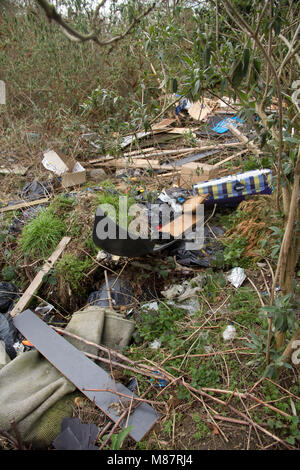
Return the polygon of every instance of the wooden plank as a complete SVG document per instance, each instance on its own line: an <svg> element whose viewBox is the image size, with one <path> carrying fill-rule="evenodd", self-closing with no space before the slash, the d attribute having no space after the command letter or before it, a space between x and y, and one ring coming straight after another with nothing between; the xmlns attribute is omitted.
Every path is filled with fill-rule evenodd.
<svg viewBox="0 0 300 470"><path fill-rule="evenodd" d="M169 233L175 238L181 237L183 234L185 232L194 226L198 222L204 217L190 212L185 211L183 214L161 228L159 232L165 232Z"/></svg>
<svg viewBox="0 0 300 470"><path fill-rule="evenodd" d="M157 173L156 178L170 177L175 176L179 176L179 173L180 169L176 170L178 171L170 171L166 173L158 174Z"/></svg>
<svg viewBox="0 0 300 470"><path fill-rule="evenodd" d="M148 153L157 151L158 149L154 147L149 147L149 148L133 150L133 151L123 153L123 157L135 155L141 155L146 154Z"/></svg>
<svg viewBox="0 0 300 470"><path fill-rule="evenodd" d="M158 123L153 125L152 128L152 130L162 129L164 130L169 127L169 126L175 122L176 122L176 119L172 118L166 118L164 119Z"/></svg>
<svg viewBox="0 0 300 470"><path fill-rule="evenodd" d="M106 162L110 161L114 159L115 158L111 156L107 157L103 156L104 157L100 157L96 159L90 160L86 162L79 162L80 164L84 164L84 165L88 164L92 164L102 162Z"/></svg>
<svg viewBox="0 0 300 470"><path fill-rule="evenodd" d="M242 143L247 144L249 141L249 139L240 131L235 127L230 124L227 127Z"/></svg>
<svg viewBox="0 0 300 470"><path fill-rule="evenodd" d="M226 158L223 160L213 165L215 167L217 167L221 166L225 163L244 154L244 153L248 152L248 149L247 149L245 150L244 150Z"/></svg>
<svg viewBox="0 0 300 470"><path fill-rule="evenodd" d="M186 153L193 152L197 151L197 148L181 148L183 149L179 149L161 150L157 149L148 152L144 151L140 151L135 153L133 151L130 155L128 154L123 154L124 156L128 156L132 158L139 158L144 155L147 158L157 157L169 155L185 154Z"/></svg>
<svg viewBox="0 0 300 470"><path fill-rule="evenodd" d="M0 213L8 212L9 211L21 209L26 208L40 204L44 204L48 202L49 202L50 198L43 198L41 199L29 202L22 202L12 205L6 206L2 208L0 208Z"/></svg>
<svg viewBox="0 0 300 470"><path fill-rule="evenodd" d="M262 151L257 148L255 144L251 141L239 130L235 127L230 124L229 123L228 128L238 139L239 139L241 143L248 146L252 151L258 155L262 153Z"/></svg>
<svg viewBox="0 0 300 470"><path fill-rule="evenodd" d="M108 166L116 168L132 168L153 169L157 169L172 170L174 169L174 165L167 165L162 168L162 166L159 162L159 160L136 159L133 161L131 161L127 159L117 159L112 162L110 162L107 164L103 164L103 166Z"/></svg>
<svg viewBox="0 0 300 470"><path fill-rule="evenodd" d="M21 297L10 313L11 316L14 317L24 310L26 308L35 292L40 286L43 280L43 277L48 273L67 245L71 239L70 237L63 237L55 250L45 263Z"/></svg>
<svg viewBox="0 0 300 470"><path fill-rule="evenodd" d="M171 234L175 238L181 237L183 234L185 232L191 228L197 223L203 219L203 215L195 214L194 212L199 205L203 203L208 195L200 196L201 197L196 196L186 201L183 205L183 211L182 215L176 218L169 223L164 225L160 230L160 232L167 232Z"/></svg>
<svg viewBox="0 0 300 470"><path fill-rule="evenodd" d="M159 169L172 170L176 166L175 162L174 165L170 164L164 166L160 165L158 160L149 160L138 158L134 159L134 162L129 162L129 160L124 158L120 158L107 162L101 163L101 166L108 166L118 168L146 168ZM192 151L220 150L227 147L238 147L244 145L238 141L237 143L230 143L217 145L213 145L193 148ZM173 150L169 151L160 152L160 155L167 155L173 153ZM189 149L179 149L187 152L188 154ZM151 154L150 157L157 156L157 154ZM201 158L201 156L198 157Z"/></svg>
<svg viewBox="0 0 300 470"><path fill-rule="evenodd" d="M182 128L176 127L178 128L173 128L165 132L168 132L168 134L177 134L184 135L184 134L192 132L192 133L197 130L198 130L198 127L194 128Z"/></svg>
<svg viewBox="0 0 300 470"><path fill-rule="evenodd" d="M124 406L129 405L132 397L136 397L136 395L120 383L115 383L112 377L98 365L93 362L80 351L51 328L30 310L26 310L17 316L13 321L14 325L57 370L62 374L115 423L120 417L118 404L122 402ZM136 441L140 441L153 426L160 416L148 403L142 402L134 410L129 418L127 426L134 426L129 435ZM115 394L110 392L103 392L89 391L85 389L112 389L131 398L121 398ZM121 428L126 426L126 417L120 424ZM134 405L137 403L133 400Z"/></svg>

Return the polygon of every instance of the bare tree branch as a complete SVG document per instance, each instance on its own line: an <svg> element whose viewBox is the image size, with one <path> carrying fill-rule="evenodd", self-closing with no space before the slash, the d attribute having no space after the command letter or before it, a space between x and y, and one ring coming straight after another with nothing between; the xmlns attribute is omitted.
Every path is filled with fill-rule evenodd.
<svg viewBox="0 0 300 470"><path fill-rule="evenodd" d="M38 4L44 11L49 21L55 21L61 28L63 33L71 40L79 42L94 41L98 46L103 46L114 43L119 41L129 34L136 25L153 10L156 5L156 1L153 2L150 7L132 21L128 28L121 34L113 37L105 41L100 41L96 31L94 31L86 36L75 29L63 19L61 15L58 13L53 5L49 4L47 0L35 0ZM107 0L102 0L97 6L93 16L92 25L94 27L96 19L99 13L100 8L101 8Z"/></svg>

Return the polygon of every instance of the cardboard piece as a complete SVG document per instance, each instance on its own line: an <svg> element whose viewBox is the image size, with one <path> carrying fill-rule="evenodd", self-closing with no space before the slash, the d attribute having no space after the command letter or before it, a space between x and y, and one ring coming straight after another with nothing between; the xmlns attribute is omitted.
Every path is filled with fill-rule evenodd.
<svg viewBox="0 0 300 470"><path fill-rule="evenodd" d="M212 178L216 178L218 175L218 170L215 166L207 164L203 164L196 162L192 162L186 164L181 167L180 187L185 188L190 188L194 184L204 181L206 181Z"/></svg>
<svg viewBox="0 0 300 470"><path fill-rule="evenodd" d="M207 104L201 103L200 101L196 101L198 102L193 103L191 107L188 110L188 114L195 120L199 121L203 121L207 120L208 117L212 110Z"/></svg>
<svg viewBox="0 0 300 470"><path fill-rule="evenodd" d="M53 172L57 175L61 177L61 183L63 187L67 187L75 185L83 184L86 180L86 171L82 165L77 161L74 158L66 156L59 152L51 150L47 150L44 154L44 158L42 161L43 166L47 169Z"/></svg>

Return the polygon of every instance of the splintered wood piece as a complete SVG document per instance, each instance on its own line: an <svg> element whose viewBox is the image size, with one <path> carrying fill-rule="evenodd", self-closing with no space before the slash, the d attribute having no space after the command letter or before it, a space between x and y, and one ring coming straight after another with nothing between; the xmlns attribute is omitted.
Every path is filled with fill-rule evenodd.
<svg viewBox="0 0 300 470"><path fill-rule="evenodd" d="M242 143L248 146L252 151L258 155L262 153L262 151L257 148L255 144L251 141L238 129L230 124L229 123L228 128L240 141Z"/></svg>
<svg viewBox="0 0 300 470"><path fill-rule="evenodd" d="M183 203L183 207L185 211L186 210L193 212L196 210L197 206L198 206L203 203L208 196L208 194L204 195L197 195L189 199Z"/></svg>
<svg viewBox="0 0 300 470"><path fill-rule="evenodd" d="M37 274L29 286L23 294L10 313L11 316L14 317L24 310L26 308L35 292L40 286L43 280L43 277L48 273L63 251L71 239L70 237L63 237L56 249L48 259L45 263L41 269Z"/></svg>
<svg viewBox="0 0 300 470"><path fill-rule="evenodd" d="M190 199L183 204L183 214L161 228L159 232L166 232L170 233L172 237L177 238L190 229L197 223L203 220L203 215L198 214L194 214L194 212L199 205L204 202L208 195L202 195L200 196L196 196Z"/></svg>
<svg viewBox="0 0 300 470"><path fill-rule="evenodd" d="M2 208L0 208L0 213L6 212L19 209L26 208L40 204L44 204L48 202L49 200L49 198L43 198L41 199L29 202L22 202L12 205L7 206Z"/></svg>
<svg viewBox="0 0 300 470"><path fill-rule="evenodd" d="M133 397L133 404L136 404L134 397L139 398L135 394L120 383L115 384L113 378L99 366L93 362L80 351L58 334L36 315L32 311L28 309L17 316L13 321L14 325L57 370L64 376L111 419L116 423L124 411L123 407L127 408L131 401L131 397ZM120 422L120 427L134 426L129 435L136 441L140 441L153 426L160 416L148 403L142 402L134 409L127 422L126 417ZM126 395L130 398L122 398L114 393L103 391L93 391L89 389L113 390L120 394Z"/></svg>

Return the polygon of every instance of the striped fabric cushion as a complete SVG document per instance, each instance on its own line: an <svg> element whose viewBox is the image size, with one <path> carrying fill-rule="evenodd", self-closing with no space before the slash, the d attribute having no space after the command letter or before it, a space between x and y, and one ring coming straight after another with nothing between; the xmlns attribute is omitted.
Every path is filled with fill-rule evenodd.
<svg viewBox="0 0 300 470"><path fill-rule="evenodd" d="M207 201L212 202L221 202L236 199L243 199L246 195L265 194L271 194L273 190L272 183L272 171L268 169L263 169L261 170L256 170L243 173L215 179L207 181L194 185L194 191L200 195L210 194Z"/></svg>

